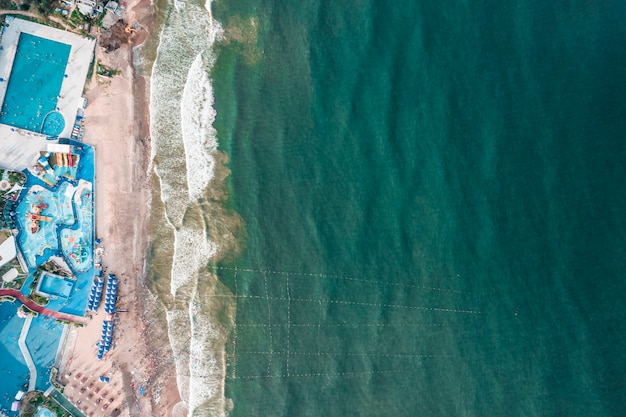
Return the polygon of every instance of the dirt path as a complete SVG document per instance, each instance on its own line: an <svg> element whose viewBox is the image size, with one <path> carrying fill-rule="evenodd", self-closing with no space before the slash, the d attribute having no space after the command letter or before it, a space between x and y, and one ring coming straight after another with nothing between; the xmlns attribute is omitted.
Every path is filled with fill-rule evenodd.
<svg viewBox="0 0 626 417"><path fill-rule="evenodd" d="M68 24L65 19L55 16L44 16L34 13L26 11L14 10L0 10L0 16L5 15L16 15L25 16L38 19L47 19L52 21L63 26L67 30L72 31L76 30L76 28Z"/></svg>

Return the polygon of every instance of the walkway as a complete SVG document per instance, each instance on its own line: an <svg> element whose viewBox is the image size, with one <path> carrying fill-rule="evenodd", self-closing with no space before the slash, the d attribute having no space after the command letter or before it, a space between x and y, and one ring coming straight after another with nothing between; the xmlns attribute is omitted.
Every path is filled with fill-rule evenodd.
<svg viewBox="0 0 626 417"><path fill-rule="evenodd" d="M70 26L67 21L56 16L51 15L46 17L38 14L26 11L16 10L0 10L0 15L16 15L29 17L37 19L45 19L47 18L52 21L63 26L67 31L73 31L77 30L77 28Z"/></svg>
<svg viewBox="0 0 626 417"><path fill-rule="evenodd" d="M61 393L57 390L52 390L50 397L52 398L72 416L75 417L85 417L85 414L83 413L72 403Z"/></svg>
<svg viewBox="0 0 626 417"><path fill-rule="evenodd" d="M18 342L19 346L23 356L29 369L30 375L28 391L33 391L35 388L37 377L37 370L33 360L27 347L25 341L33 318L32 316L28 316L25 321Z"/></svg>
<svg viewBox="0 0 626 417"><path fill-rule="evenodd" d="M17 299L28 308L33 311L58 320L82 324L84 325L88 323L88 318L83 317L51 310L40 305L28 298L18 290L14 289L0 289L0 297L5 296L10 296Z"/></svg>

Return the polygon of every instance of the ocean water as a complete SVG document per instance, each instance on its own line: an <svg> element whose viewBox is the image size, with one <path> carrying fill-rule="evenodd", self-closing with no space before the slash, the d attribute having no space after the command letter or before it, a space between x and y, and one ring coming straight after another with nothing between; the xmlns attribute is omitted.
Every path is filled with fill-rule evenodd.
<svg viewBox="0 0 626 417"><path fill-rule="evenodd" d="M619 2L415 2L349 1L224 0L207 4L179 1L163 9L164 24L151 78L151 122L155 192L150 269L151 286L164 304L184 403L178 411L197 416L422 416L615 416L625 414L626 326L624 321L626 249L626 147L625 6Z"/></svg>

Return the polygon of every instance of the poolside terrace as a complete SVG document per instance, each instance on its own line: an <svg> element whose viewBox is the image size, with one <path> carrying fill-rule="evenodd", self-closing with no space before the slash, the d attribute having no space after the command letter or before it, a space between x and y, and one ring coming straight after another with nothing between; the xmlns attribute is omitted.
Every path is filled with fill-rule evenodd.
<svg viewBox="0 0 626 417"><path fill-rule="evenodd" d="M95 45L95 39L85 38L69 32L21 19L8 16L2 31L2 38L0 42L0 80L0 102L5 102L5 95L11 80L11 74L16 56L20 35L23 33L70 46L69 55L57 99L56 106L57 111L62 115L65 121L65 127L57 136L68 138L70 137L77 111L80 106L85 82L93 56ZM24 92L28 94L28 89Z"/></svg>
<svg viewBox="0 0 626 417"><path fill-rule="evenodd" d="M40 151L45 150L48 143L56 143L57 138L70 138L74 127L78 109L82 107L83 102L82 95L85 82L93 56L96 40L84 38L75 34L21 19L8 16L1 30L0 45L0 102L3 108L17 99L26 108L30 109L28 115L9 114L4 116L0 125L0 167L16 171L21 171L29 167L40 155ZM14 83L11 88L15 91L14 97L5 97L10 84L21 33L71 46L58 91L54 93L53 111L56 123L63 126L57 134L51 136L41 132L49 112L38 113L32 110L32 101L35 101L35 107L44 108L43 103L37 103L41 99L36 86L31 85L26 79ZM29 117L42 122L33 122L28 129L17 123L12 123L12 117L18 118ZM31 59L28 55L20 60ZM16 107L11 105L7 108L12 109ZM11 102L7 103L8 98Z"/></svg>

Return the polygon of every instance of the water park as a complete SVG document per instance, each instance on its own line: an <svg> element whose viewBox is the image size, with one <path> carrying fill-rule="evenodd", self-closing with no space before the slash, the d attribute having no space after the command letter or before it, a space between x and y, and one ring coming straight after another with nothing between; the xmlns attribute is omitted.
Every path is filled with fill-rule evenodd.
<svg viewBox="0 0 626 417"><path fill-rule="evenodd" d="M65 337L70 326L83 326L89 322L88 311L97 311L104 283L96 252L94 194L94 148L72 138L78 117L82 117L83 89L95 48L95 40L25 20L8 16L0 30L0 275L0 353L4 359L0 364L0 416L17 416L25 396L35 390L53 398L62 398L62 388L56 380ZM100 346L103 354L111 348L118 281L112 276L106 286L105 307L109 320L104 320L103 337ZM37 415L46 416L55 414L42 407Z"/></svg>

